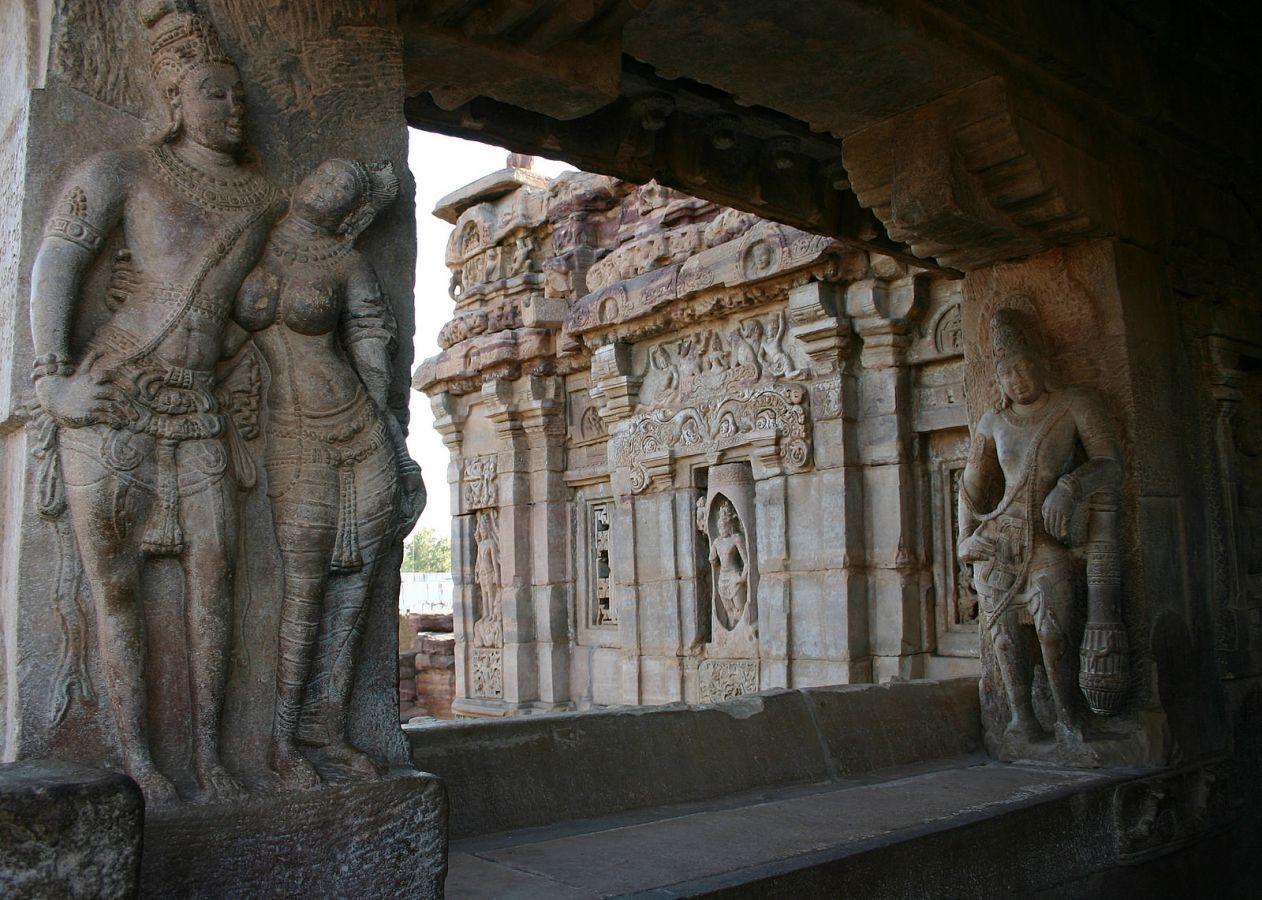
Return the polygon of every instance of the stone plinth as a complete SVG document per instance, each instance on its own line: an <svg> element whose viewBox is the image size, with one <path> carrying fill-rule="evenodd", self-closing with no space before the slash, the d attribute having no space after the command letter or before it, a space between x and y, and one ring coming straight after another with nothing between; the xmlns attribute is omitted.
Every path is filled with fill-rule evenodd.
<svg viewBox="0 0 1262 900"><path fill-rule="evenodd" d="M12 898L38 897L85 898L133 896L136 891L143 815L141 792L132 780L120 774L62 764L25 762L0 766L0 896Z"/></svg>
<svg viewBox="0 0 1262 900"><path fill-rule="evenodd" d="M271 796L260 796L212 805L175 807L155 811L146 819L141 884L145 897L386 897L437 898L442 896L447 854L447 802L445 788L435 776L400 769L384 780Z"/></svg>

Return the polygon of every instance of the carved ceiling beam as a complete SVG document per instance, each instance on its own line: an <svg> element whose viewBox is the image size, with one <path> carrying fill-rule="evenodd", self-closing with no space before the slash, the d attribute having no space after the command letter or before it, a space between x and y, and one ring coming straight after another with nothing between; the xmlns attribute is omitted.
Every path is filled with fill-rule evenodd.
<svg viewBox="0 0 1262 900"><path fill-rule="evenodd" d="M479 95L564 120L588 115L618 98L622 64L621 31L625 22L649 4L650 0L569 0L538 3L521 0L406 0L400 4L399 20L404 36L405 76L409 95L429 91L441 109L455 109Z"/></svg>
<svg viewBox="0 0 1262 900"><path fill-rule="evenodd" d="M511 103L479 96L448 110L426 92L411 96L405 103L406 118L412 126L473 140L493 140L518 152L564 159L581 169L600 172L640 184L654 178L660 183L718 203L879 252L921 267L940 268L934 262L913 256L905 245L890 239L876 215L862 207L853 193L842 161L841 142L829 135L815 133L803 123L769 110L741 107L724 93L693 82L661 80L647 66L625 59L620 96L600 110L566 122Z"/></svg>
<svg viewBox="0 0 1262 900"><path fill-rule="evenodd" d="M1120 212L1109 207L1115 194L1108 167L1084 151L1069 126L1056 135L1022 115L1005 80L994 76L922 107L885 120L845 138L845 164L860 204L874 211L893 239L907 243L918 257L933 257L946 266L966 270L1002 260L1037 254L1049 248L1117 232Z"/></svg>

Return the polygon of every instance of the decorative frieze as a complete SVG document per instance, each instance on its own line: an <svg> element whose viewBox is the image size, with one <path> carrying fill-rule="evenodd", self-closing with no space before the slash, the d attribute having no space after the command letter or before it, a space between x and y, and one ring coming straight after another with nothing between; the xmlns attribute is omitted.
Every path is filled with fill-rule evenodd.
<svg viewBox="0 0 1262 900"><path fill-rule="evenodd" d="M496 507L498 495L497 482L497 457L494 453L468 459L464 464L463 499L465 511Z"/></svg>
<svg viewBox="0 0 1262 900"><path fill-rule="evenodd" d="M631 417L615 438L616 446L614 457L618 466L628 471L632 490L637 493L648 489L651 480L647 463L655 457L703 456L767 440L774 446L775 456L787 472L802 471L809 463L811 454L809 419L805 402L806 391L803 386L792 384L773 384L757 388L740 390L714 401L704 400L678 411L660 410Z"/></svg>
<svg viewBox="0 0 1262 900"><path fill-rule="evenodd" d="M731 700L742 695L756 693L759 689L759 660L706 659L699 666L700 686L700 702L705 703L715 703Z"/></svg>

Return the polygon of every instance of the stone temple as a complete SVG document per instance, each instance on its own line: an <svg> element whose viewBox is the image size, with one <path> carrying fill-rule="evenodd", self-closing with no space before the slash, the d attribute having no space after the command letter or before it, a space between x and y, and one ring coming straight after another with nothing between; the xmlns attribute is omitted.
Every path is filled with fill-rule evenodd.
<svg viewBox="0 0 1262 900"><path fill-rule="evenodd" d="M0 893L13 897L474 896L1255 896L1262 864L1262 199L1255 15L1229 4L1009 3L848 0L784 5L726 0L10 0L0 6L0 508ZM397 606L401 546L429 490L452 495L456 722L399 727ZM406 167L408 126L510 147L506 166L444 197L449 285L415 285L415 181L443 176ZM451 465L422 473L404 444L412 389L428 395ZM451 306L436 356L414 358L413 298ZM564 159L580 169L549 180L531 169L532 154Z"/></svg>

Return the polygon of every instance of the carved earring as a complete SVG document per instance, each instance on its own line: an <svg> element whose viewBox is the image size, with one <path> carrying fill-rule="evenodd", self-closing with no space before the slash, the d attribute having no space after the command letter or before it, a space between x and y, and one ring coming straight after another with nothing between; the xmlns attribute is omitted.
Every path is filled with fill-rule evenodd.
<svg viewBox="0 0 1262 900"><path fill-rule="evenodd" d="M174 140L180 133L182 129L182 123L181 100L178 88L174 87L168 87L165 92L165 98L167 102L168 123L161 136L160 143L168 143Z"/></svg>

